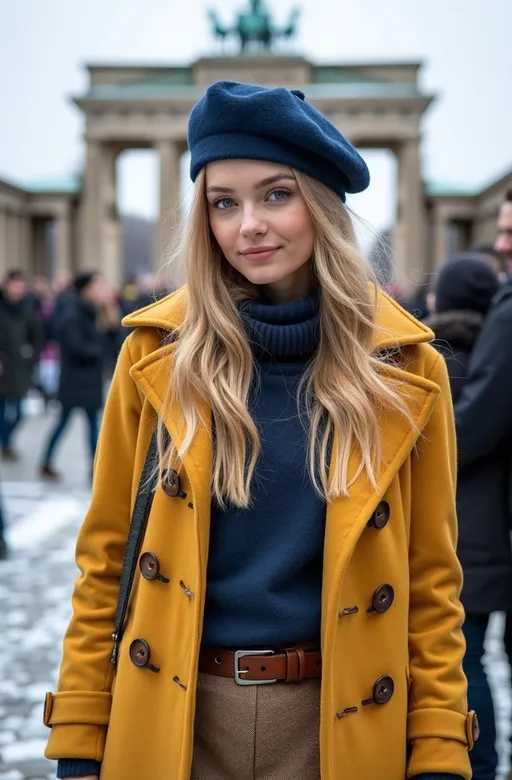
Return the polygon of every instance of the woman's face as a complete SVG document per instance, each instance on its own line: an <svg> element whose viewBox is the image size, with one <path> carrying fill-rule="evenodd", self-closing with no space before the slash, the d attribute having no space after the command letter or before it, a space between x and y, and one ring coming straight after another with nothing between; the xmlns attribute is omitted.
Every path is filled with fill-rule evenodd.
<svg viewBox="0 0 512 780"><path fill-rule="evenodd" d="M248 160L224 160L208 164L206 168L206 191L211 229L227 261L253 284L263 286L267 295L275 301L295 300L308 295L313 285L311 262L315 233L308 208L300 193L291 168L279 164Z"/></svg>

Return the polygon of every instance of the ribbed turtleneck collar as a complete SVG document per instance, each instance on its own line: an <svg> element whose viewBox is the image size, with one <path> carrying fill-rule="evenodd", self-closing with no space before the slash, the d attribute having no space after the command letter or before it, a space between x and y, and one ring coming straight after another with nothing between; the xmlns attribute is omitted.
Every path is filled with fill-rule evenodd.
<svg viewBox="0 0 512 780"><path fill-rule="evenodd" d="M256 300L246 300L239 307L254 354L259 358L270 357L279 360L308 359L317 347L319 316L319 296L317 290L309 296L301 300L277 304L269 304Z"/></svg>

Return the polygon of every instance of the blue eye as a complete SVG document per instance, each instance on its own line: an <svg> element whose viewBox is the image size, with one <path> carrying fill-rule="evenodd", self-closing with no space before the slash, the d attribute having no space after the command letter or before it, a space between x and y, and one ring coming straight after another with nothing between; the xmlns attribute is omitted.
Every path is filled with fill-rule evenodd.
<svg viewBox="0 0 512 780"><path fill-rule="evenodd" d="M271 192L268 197L269 200L282 201L287 199L293 193L289 190L280 188L281 189L276 189Z"/></svg>
<svg viewBox="0 0 512 780"><path fill-rule="evenodd" d="M221 198L213 203L213 207L223 210L228 209L232 206L234 202L232 198L224 197L226 198Z"/></svg>

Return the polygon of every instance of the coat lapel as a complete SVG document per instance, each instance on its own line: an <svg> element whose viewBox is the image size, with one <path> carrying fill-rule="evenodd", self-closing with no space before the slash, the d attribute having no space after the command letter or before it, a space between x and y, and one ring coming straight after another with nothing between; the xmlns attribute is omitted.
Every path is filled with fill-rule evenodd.
<svg viewBox="0 0 512 780"><path fill-rule="evenodd" d="M348 495L337 499L328 505L326 523L324 562L324 571L331 574L334 581L338 582L352 554L358 539L371 515L414 445L426 424L439 393L439 387L431 381L387 365L383 370L395 383L408 408L414 426L399 412L385 412L380 415L379 423L382 434L382 457L376 473L376 488L372 487L364 470L350 486ZM361 456L358 445L354 445L349 459L349 482L357 472ZM329 583L325 581L325 594L330 593ZM334 458L330 468L336 468Z"/></svg>
<svg viewBox="0 0 512 780"><path fill-rule="evenodd" d="M174 406L166 409L164 403L171 378L173 357L176 344L172 343L148 354L131 368L130 374L153 407L158 415L163 415L163 422L174 444L179 448L183 440L185 433L180 410ZM194 505L202 510L209 509L211 497L210 485L212 464L211 411L205 403L200 403L200 412L203 422L199 427L190 447L183 457L183 466L190 481ZM209 512L201 511L198 515L201 526L201 538L208 539L203 534L208 533L208 520Z"/></svg>
<svg viewBox="0 0 512 780"><path fill-rule="evenodd" d="M163 407L172 374L172 366L176 340L148 353L131 368L131 376L152 405L158 415L163 414L163 421L175 445L179 448L185 435L180 409ZM203 421L183 459L183 465L191 481L194 500L202 506L210 506L210 479L212 463L211 420L211 412L205 403L200 403L199 411ZM124 318L123 324L128 327L133 327L159 329L167 334L178 329L185 315L187 302L187 289L183 287L165 298L142 309Z"/></svg>

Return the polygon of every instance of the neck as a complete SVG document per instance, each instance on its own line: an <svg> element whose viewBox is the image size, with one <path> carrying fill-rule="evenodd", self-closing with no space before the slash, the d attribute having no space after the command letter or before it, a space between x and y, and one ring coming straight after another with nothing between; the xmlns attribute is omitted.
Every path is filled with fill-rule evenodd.
<svg viewBox="0 0 512 780"><path fill-rule="evenodd" d="M268 302L275 304L285 303L303 299L310 295L314 289L314 281L311 263L308 262L287 277L271 284L262 286L262 291Z"/></svg>

